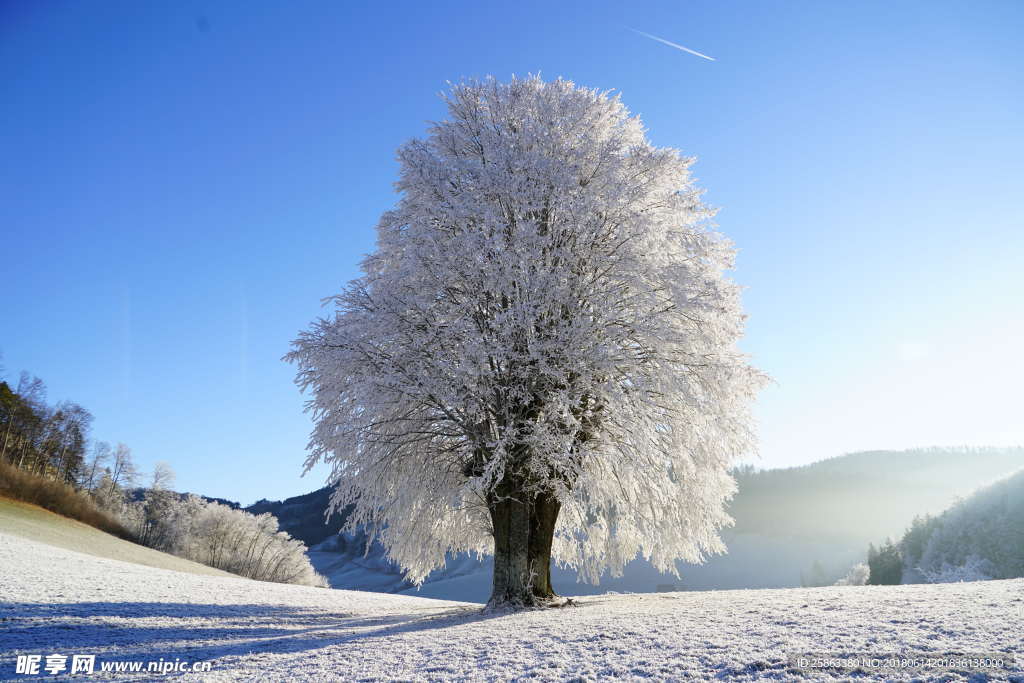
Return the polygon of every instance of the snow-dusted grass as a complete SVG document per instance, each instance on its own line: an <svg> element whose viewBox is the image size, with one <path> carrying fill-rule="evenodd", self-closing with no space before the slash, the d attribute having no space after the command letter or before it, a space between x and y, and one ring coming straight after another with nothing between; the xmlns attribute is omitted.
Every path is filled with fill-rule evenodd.
<svg viewBox="0 0 1024 683"><path fill-rule="evenodd" d="M648 678L670 680L683 678L790 679L805 675L787 666L787 654L801 652L997 652L1024 657L1024 580L959 584L589 596L576 608L515 613L482 614L479 605L373 593L322 589L180 573L85 555L0 533L0 679L13 676L16 654L89 653L99 660L214 660L208 680L367 679L431 680L540 678L545 679ZM1009 668L997 674L997 679L1017 675Z"/></svg>
<svg viewBox="0 0 1024 683"><path fill-rule="evenodd" d="M36 506L0 497L0 532L38 541L61 548L104 558L111 558L148 566L192 573L226 577L231 575L226 572L133 543L121 539L81 522L64 517Z"/></svg>

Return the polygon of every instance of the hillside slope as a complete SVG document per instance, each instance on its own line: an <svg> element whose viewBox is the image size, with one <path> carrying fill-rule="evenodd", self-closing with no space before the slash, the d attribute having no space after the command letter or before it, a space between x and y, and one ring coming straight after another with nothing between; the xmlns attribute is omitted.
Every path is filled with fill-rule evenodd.
<svg viewBox="0 0 1024 683"><path fill-rule="evenodd" d="M203 575L226 577L234 576L226 572L123 540L80 522L66 518L39 507L0 497L0 531L5 537L16 536L65 549L100 557L120 560L145 566Z"/></svg>
<svg viewBox="0 0 1024 683"><path fill-rule="evenodd" d="M534 678L542 680L647 678L655 680L706 679L850 679L850 669L799 669L789 658L801 653L845 654L980 653L1024 657L1020 634L1024 626L1022 580L922 586L866 587L598 596L580 599L578 608L483 614L480 606L372 593L329 590L180 573L89 556L10 536L0 537L0 678L13 677L17 655L95 653L97 667L167 662L209 663L210 671L183 677L205 680L496 680ZM906 679L911 672L864 669L857 679ZM1005 662L987 673L1003 678L1021 674L1019 668ZM975 669L958 665L945 680L967 680ZM915 673L932 677L940 672L931 669Z"/></svg>

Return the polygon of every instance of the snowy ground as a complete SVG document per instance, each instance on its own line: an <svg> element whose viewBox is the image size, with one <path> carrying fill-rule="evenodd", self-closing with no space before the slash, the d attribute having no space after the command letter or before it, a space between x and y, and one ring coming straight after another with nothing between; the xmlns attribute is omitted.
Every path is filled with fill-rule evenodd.
<svg viewBox="0 0 1024 683"><path fill-rule="evenodd" d="M504 614L482 614L478 605L401 596L261 583L241 579L194 575L89 556L0 533L0 678L15 678L16 654L96 654L98 664L116 661L211 661L211 673L185 676L209 680L366 679L438 680L472 679L731 678L849 677L843 670L803 672L787 664L788 655L799 653L999 653L1024 658L1024 580L933 586L865 587L589 596L577 608ZM1019 675L1020 668L1010 665L989 674L1004 679ZM136 674L135 679L152 680L153 674ZM967 678L963 668L950 679Z"/></svg>

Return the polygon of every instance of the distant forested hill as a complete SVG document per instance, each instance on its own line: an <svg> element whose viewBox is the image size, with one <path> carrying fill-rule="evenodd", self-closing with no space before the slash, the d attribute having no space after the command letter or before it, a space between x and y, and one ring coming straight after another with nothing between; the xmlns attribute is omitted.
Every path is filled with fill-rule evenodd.
<svg viewBox="0 0 1024 683"><path fill-rule="evenodd" d="M956 499L1024 467L1024 448L933 448L903 451L879 451L856 453L832 458L801 467L766 470L741 469L737 473L739 491L729 509L736 522L735 532L819 538L877 539L900 533L918 514L937 513L949 507Z"/></svg>
<svg viewBox="0 0 1024 683"><path fill-rule="evenodd" d="M976 492L938 515L917 517L898 545L904 567L902 582L954 582L962 580L1004 579L1024 577L1024 469Z"/></svg>
<svg viewBox="0 0 1024 683"><path fill-rule="evenodd" d="M270 513L277 517L281 529L287 532L293 537L301 540L311 547L338 533L344 521L345 514L333 514L329 519L326 517L331 491L330 487L324 487L313 492L279 501L261 500L244 509L253 514Z"/></svg>

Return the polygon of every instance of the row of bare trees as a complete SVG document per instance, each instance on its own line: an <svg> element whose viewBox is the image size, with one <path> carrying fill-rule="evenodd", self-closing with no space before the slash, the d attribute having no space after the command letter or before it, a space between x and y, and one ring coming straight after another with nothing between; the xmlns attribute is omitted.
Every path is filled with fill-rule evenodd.
<svg viewBox="0 0 1024 683"><path fill-rule="evenodd" d="M6 382L0 382L0 458L22 469L68 483L75 483L85 469L86 455L93 416L87 409L72 401L63 401L51 406L46 401L46 389L43 380L22 372L16 388L12 389Z"/></svg>
<svg viewBox="0 0 1024 683"><path fill-rule="evenodd" d="M78 489L90 492L100 499L113 497L139 483L140 473L133 460L131 450L123 442L114 446L104 441L93 441L89 438L94 417L88 409L73 401L61 401L52 405L48 403L45 383L38 377L22 372L14 388L5 381L0 381L0 460L32 474L68 484Z"/></svg>

